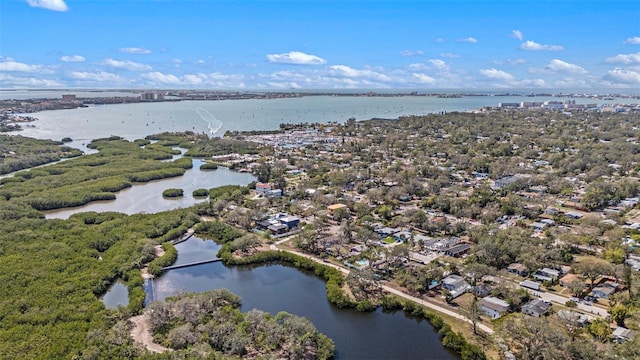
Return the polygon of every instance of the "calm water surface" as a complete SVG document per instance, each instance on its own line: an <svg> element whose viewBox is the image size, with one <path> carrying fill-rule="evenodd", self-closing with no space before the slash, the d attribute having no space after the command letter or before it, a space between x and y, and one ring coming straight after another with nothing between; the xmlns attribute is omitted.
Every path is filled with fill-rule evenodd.
<svg viewBox="0 0 640 360"><path fill-rule="evenodd" d="M118 281L113 284L101 299L105 305L106 308L114 309L120 306L127 306L129 302L128 297L128 290L126 285L122 281Z"/></svg>
<svg viewBox="0 0 640 360"><path fill-rule="evenodd" d="M193 159L193 168L186 171L183 176L135 184L131 187L116 193L116 199L107 201L97 201L77 207L44 211L46 218L66 219L75 213L91 211L100 212L114 211L128 214L143 213L154 213L181 208L185 208L206 200L201 198L193 198L192 191L202 188L208 189L225 185L246 185L255 180L254 176L248 173L242 173L230 170L224 167L220 167L216 170L201 171L199 168L204 162L198 159ZM164 198L161 193L168 188L179 188L184 190L184 196L180 198Z"/></svg>
<svg viewBox="0 0 640 360"><path fill-rule="evenodd" d="M75 141L67 145L86 149L86 144L92 139L116 135L133 140L164 131L192 131L221 137L227 130L266 130L277 129L281 123L313 123L344 122L351 117L361 120L373 118L396 118L407 115L418 115L448 111L470 111L486 106L496 106L501 102L564 100L559 98L508 96L470 96L458 98L442 98L421 96L379 97L311 96L299 98L202 101L190 101L90 106L86 108L46 111L30 114L40 120L27 124L21 135L37 138L59 140L68 136ZM577 103L615 103L615 101L605 102L587 99L575 99ZM637 104L638 100L624 100Z"/></svg>
<svg viewBox="0 0 640 360"><path fill-rule="evenodd" d="M402 312L386 313L381 310L365 313L335 307L327 301L325 282L314 274L283 265L226 267L221 263L212 263L186 268L171 270L154 280L151 285L147 284L148 295L153 295L157 301L182 290L200 292L225 287L242 298L242 312L255 308L275 314L280 311L284 311L309 318L319 330L335 341L337 359L457 359L458 357L444 348L438 335L428 322L406 317ZM215 257L220 245L194 237L184 243L177 245L179 255L176 264L191 262Z"/></svg>

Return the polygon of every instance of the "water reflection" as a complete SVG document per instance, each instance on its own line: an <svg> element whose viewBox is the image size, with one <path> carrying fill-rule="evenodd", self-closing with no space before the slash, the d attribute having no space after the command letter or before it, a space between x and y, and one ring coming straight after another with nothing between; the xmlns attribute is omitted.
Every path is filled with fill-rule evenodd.
<svg viewBox="0 0 640 360"><path fill-rule="evenodd" d="M121 281L117 281L117 282L113 284L101 299L105 305L106 308L114 309L121 305L122 306L127 306L129 302L128 295L128 290L125 284Z"/></svg>
<svg viewBox="0 0 640 360"><path fill-rule="evenodd" d="M457 357L442 346L439 336L427 322L408 318L402 312L385 313L381 310L368 313L361 313L354 310L340 309L330 304L327 299L324 281L312 273L303 271L287 266L275 264L262 266L225 267L222 263L212 263L171 270L154 280L147 290L153 292L158 300L163 299L179 291L201 292L225 287L242 298L242 310L246 311L255 308L275 314L280 311L284 311L309 318L319 330L334 340L336 345L336 359L456 359ZM210 258L216 254L219 246L210 241L204 241L195 237L179 245L179 263L187 263L203 258Z"/></svg>
<svg viewBox="0 0 640 360"><path fill-rule="evenodd" d="M246 185L255 180L253 175L246 173L240 173L221 166L215 171L207 170L202 172L199 168L204 162L198 159L193 159L193 169L187 170L183 176L153 181L146 183L138 183L131 187L118 192L115 200L92 202L83 206L45 211L46 218L66 219L75 213L91 211L100 212L114 211L128 214L143 213L154 213L181 208L185 208L206 200L202 198L193 198L192 191L202 188L208 189L225 185ZM171 199L163 198L162 192L169 188L179 188L184 190L184 197Z"/></svg>

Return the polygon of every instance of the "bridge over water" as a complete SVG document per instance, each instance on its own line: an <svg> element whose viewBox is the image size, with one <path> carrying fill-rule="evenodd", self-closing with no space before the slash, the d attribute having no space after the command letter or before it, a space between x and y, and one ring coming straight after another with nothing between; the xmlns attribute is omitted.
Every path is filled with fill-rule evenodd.
<svg viewBox="0 0 640 360"><path fill-rule="evenodd" d="M161 271L165 271L182 268L199 265L209 263L219 262L223 260L216 258L212 258L214 259L210 259L198 261L182 264L174 265L162 268Z"/></svg>

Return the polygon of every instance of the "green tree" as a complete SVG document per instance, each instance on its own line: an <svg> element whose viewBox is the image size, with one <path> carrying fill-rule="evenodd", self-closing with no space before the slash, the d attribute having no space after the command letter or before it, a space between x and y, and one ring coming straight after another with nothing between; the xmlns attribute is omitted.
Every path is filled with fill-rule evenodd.
<svg viewBox="0 0 640 360"><path fill-rule="evenodd" d="M610 315L612 320L617 323L618 326L624 326L624 322L625 320L630 314L631 313L629 308L623 304L615 304L610 310Z"/></svg>

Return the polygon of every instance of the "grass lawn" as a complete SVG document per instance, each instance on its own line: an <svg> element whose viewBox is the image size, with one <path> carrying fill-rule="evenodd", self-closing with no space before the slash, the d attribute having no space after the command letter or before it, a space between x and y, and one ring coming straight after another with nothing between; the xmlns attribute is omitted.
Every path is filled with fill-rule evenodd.
<svg viewBox="0 0 640 360"><path fill-rule="evenodd" d="M388 237L382 240L387 244L391 244L395 242L395 241L392 237Z"/></svg>

